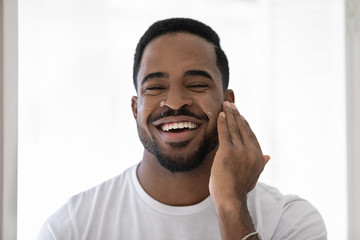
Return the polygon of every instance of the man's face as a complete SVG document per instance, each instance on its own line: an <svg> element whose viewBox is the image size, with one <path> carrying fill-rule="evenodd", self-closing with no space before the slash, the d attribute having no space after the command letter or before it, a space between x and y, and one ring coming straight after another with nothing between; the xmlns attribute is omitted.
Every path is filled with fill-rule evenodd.
<svg viewBox="0 0 360 240"><path fill-rule="evenodd" d="M216 64L216 57L214 47L205 40L195 35L184 33L176 33L161 36L152 40L144 50L137 78L138 88L138 97L133 97L132 102L133 112L137 122L139 136L146 150L153 154L158 160L162 166L173 172L189 171L200 165L206 157L208 153L216 148L218 144L217 129L217 117L221 109L221 104L224 100L224 93L222 87L221 74Z"/></svg>

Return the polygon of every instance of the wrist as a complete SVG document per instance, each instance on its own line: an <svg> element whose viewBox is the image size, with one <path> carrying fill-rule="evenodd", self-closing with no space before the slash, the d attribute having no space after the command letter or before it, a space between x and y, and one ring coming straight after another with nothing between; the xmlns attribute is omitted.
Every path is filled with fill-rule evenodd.
<svg viewBox="0 0 360 240"><path fill-rule="evenodd" d="M256 231L253 224L247 205L247 201L246 196L245 198L235 199L230 199L219 201L215 204L221 231L222 235L222 239L238 239L241 237L240 239L258 239L255 233Z"/></svg>
<svg viewBox="0 0 360 240"><path fill-rule="evenodd" d="M247 199L246 195L244 196L233 198L227 197L223 197L215 199L214 198L214 203L216 208L218 212L241 212L244 210L248 210L247 205Z"/></svg>

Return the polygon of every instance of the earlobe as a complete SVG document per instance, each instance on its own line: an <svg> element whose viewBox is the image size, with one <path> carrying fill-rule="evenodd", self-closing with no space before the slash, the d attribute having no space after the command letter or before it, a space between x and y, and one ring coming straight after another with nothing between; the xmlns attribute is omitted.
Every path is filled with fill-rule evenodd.
<svg viewBox="0 0 360 240"><path fill-rule="evenodd" d="M235 101L235 96L233 90L229 89L228 89L224 91L224 101L228 101L234 103Z"/></svg>
<svg viewBox="0 0 360 240"><path fill-rule="evenodd" d="M137 104L138 100L137 96L133 96L131 100L131 106L134 118L137 119Z"/></svg>

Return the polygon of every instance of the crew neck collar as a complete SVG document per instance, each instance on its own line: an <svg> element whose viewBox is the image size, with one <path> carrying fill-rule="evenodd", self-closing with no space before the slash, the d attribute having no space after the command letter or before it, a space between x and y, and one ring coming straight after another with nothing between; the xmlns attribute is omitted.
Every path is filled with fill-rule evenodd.
<svg viewBox="0 0 360 240"><path fill-rule="evenodd" d="M134 188L139 196L145 204L154 210L161 213L165 214L182 216L195 214L203 211L209 207L213 205L213 201L210 195L205 199L197 204L186 206L173 206L164 204L156 200L146 193L142 187L137 177L136 170L139 165L134 165L131 170L131 181Z"/></svg>

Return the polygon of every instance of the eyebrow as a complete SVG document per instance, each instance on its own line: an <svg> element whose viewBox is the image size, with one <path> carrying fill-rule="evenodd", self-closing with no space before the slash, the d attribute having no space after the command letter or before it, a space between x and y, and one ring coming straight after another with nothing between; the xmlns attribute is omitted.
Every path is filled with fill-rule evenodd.
<svg viewBox="0 0 360 240"><path fill-rule="evenodd" d="M200 70L190 70L186 72L185 71L184 77L189 76L202 76L209 79L213 81L213 79L210 74L209 75L206 71Z"/></svg>
<svg viewBox="0 0 360 240"><path fill-rule="evenodd" d="M165 72L152 72L154 73L150 73L145 76L141 82L141 86L142 85L147 81L154 78L169 78L169 74Z"/></svg>
<svg viewBox="0 0 360 240"><path fill-rule="evenodd" d="M141 82L141 85L143 85L143 84L151 79L158 78L169 78L169 74L165 72L154 72L146 75ZM206 71L200 70L190 70L185 72L184 77L189 76L202 76L209 79L213 81L213 79L210 74L209 75Z"/></svg>

